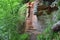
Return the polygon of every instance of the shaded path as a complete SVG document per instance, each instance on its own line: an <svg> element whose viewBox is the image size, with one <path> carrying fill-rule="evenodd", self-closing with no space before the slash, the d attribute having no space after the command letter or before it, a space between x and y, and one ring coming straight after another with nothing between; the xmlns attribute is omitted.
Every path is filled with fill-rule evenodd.
<svg viewBox="0 0 60 40"><path fill-rule="evenodd" d="M26 22L26 26L25 30L28 34L29 32L30 38L29 40L37 40L37 36L36 38L37 34L40 34L41 30L39 29L41 29L37 19L36 15L33 14L33 4L32 3L30 4L28 4L27 12L26 19L27 17ZM28 6L30 5L30 7Z"/></svg>
<svg viewBox="0 0 60 40"><path fill-rule="evenodd" d="M37 40L37 36L36 38L37 35L33 33L30 35L30 39L28 40Z"/></svg>

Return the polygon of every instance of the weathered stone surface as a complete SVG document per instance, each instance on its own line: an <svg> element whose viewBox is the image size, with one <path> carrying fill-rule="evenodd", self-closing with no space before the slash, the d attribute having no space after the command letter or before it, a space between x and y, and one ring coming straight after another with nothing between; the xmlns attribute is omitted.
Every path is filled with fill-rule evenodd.
<svg viewBox="0 0 60 40"><path fill-rule="evenodd" d="M60 30L60 21L56 22L58 23L53 24L52 28L51 28L53 32L59 32Z"/></svg>

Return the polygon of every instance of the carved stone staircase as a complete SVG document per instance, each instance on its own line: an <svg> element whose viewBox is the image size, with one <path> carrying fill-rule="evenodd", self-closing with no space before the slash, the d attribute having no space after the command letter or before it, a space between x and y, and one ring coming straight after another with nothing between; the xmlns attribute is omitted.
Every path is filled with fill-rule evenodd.
<svg viewBox="0 0 60 40"><path fill-rule="evenodd" d="M37 30L33 27L32 22L30 18L27 18L26 23L26 27L25 31L28 32L30 31Z"/></svg>

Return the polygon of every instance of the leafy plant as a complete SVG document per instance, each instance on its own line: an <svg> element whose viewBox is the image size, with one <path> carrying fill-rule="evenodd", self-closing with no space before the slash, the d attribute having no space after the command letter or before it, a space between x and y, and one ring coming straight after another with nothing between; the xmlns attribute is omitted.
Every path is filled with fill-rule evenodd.
<svg viewBox="0 0 60 40"><path fill-rule="evenodd" d="M24 5L22 4L22 0L0 0L0 40L20 40L20 34L17 32L17 24L19 20L18 12L21 6ZM25 38L28 37L25 35L26 37L24 38L24 40L25 40ZM23 18L22 20L25 19ZM22 13L24 15L24 13ZM22 18L23 16L21 16ZM21 19L21 18L20 18Z"/></svg>

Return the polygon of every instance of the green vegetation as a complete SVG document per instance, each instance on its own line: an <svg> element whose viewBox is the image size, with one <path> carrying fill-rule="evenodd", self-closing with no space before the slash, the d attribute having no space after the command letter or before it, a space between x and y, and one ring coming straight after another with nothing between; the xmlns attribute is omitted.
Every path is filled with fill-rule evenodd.
<svg viewBox="0 0 60 40"><path fill-rule="evenodd" d="M23 34L20 33L23 32L21 33L25 32L22 30L24 29L23 26L24 28L23 23L25 22L26 10L27 7L26 6L25 0L0 0L0 40L28 40L29 39L29 35L25 33ZM54 33L51 31L51 27L53 24L53 22L50 22L51 20L49 22L47 26L48 26L46 30L40 35L37 36L37 40L52 40L52 39L56 40L60 40L60 33ZM60 10L58 10L57 14L56 18L57 16L57 21L60 20ZM60 2L58 2L58 3L60 7ZM32 1L34 0L29 0ZM24 1L24 2L23 3L23 1ZM19 29L18 30L18 28L19 28Z"/></svg>
<svg viewBox="0 0 60 40"><path fill-rule="evenodd" d="M21 17L19 17L18 12L20 8L22 8L23 10L22 9L21 12L25 12L25 9L24 9L23 9L24 7L23 8L21 6L23 5L22 0L0 0L0 40L26 40L24 39L28 40L25 38L28 38L28 34L24 34L22 35L17 32L17 24L20 19L21 21L20 20L21 24L23 22L25 18L22 16L23 15L26 13L21 13L23 14L19 16ZM20 25L20 27L21 27L21 26ZM19 29L19 31L20 31L20 30Z"/></svg>

